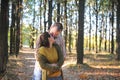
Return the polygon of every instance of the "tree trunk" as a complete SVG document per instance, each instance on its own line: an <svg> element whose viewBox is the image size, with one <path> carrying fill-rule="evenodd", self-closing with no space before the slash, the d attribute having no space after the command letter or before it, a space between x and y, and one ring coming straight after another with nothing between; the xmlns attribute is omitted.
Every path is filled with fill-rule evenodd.
<svg viewBox="0 0 120 80"><path fill-rule="evenodd" d="M46 30L46 22L47 24L46 19L46 8L47 0L44 0L44 33Z"/></svg>
<svg viewBox="0 0 120 80"><path fill-rule="evenodd" d="M104 15L102 11L102 17L100 30L99 33L100 31L100 38L99 47L99 51L101 51L102 45L103 36L102 38L103 34L102 35L104 28L103 30L104 24Z"/></svg>
<svg viewBox="0 0 120 80"><path fill-rule="evenodd" d="M49 7L48 14L48 28L49 30L52 23L52 1L54 0L48 0Z"/></svg>
<svg viewBox="0 0 120 80"><path fill-rule="evenodd" d="M78 11L79 15L79 19L78 26L79 27L78 30L78 35L77 48L77 64L83 64L83 60L84 52L83 48L85 47L83 47L84 43L84 39L83 41L84 37L84 10L85 4L85 0L79 0L79 4L78 8L79 10Z"/></svg>
<svg viewBox="0 0 120 80"><path fill-rule="evenodd" d="M72 28L72 23L70 23L69 30L69 47L68 47L70 54L71 52L71 47L72 35L71 26ZM70 21L70 22L74 22L72 20L72 16L71 16ZM71 11L71 15L73 14ZM72 10L72 5L71 8Z"/></svg>
<svg viewBox="0 0 120 80"><path fill-rule="evenodd" d="M42 9L41 11L42 0L40 0L40 7L39 5L40 11L40 30L41 34L43 29L42 28Z"/></svg>
<svg viewBox="0 0 120 80"><path fill-rule="evenodd" d="M110 38L111 34L111 28L109 28L109 47L108 45L109 49L109 53L111 50L111 43L110 45L111 41L111 36Z"/></svg>
<svg viewBox="0 0 120 80"><path fill-rule="evenodd" d="M20 9L21 13L20 19L21 17L20 22L21 20L20 24L21 28L20 26L20 50L23 46L23 39L22 41L23 37L22 31L23 23L23 4L22 6L23 0L20 1L20 7L21 5Z"/></svg>
<svg viewBox="0 0 120 80"><path fill-rule="evenodd" d="M57 22L60 22L60 1L58 0L57 3Z"/></svg>
<svg viewBox="0 0 120 80"><path fill-rule="evenodd" d="M107 13L105 19L106 20L106 24L105 31L105 39L104 50L107 51Z"/></svg>
<svg viewBox="0 0 120 80"><path fill-rule="evenodd" d="M72 39L71 34L72 36L71 31L71 30L70 28L69 35L69 51L71 54L71 43Z"/></svg>
<svg viewBox="0 0 120 80"><path fill-rule="evenodd" d="M96 0L96 28L95 39L96 45L95 43L96 47L95 45L96 49L96 53L98 53L98 41L97 43L98 39L97 41L98 37L97 38L98 34L98 6L97 8L98 4L98 1Z"/></svg>
<svg viewBox="0 0 120 80"><path fill-rule="evenodd" d="M15 54L17 56L19 52L20 44L20 24L21 26L20 22L21 18L22 4L22 0L17 0L19 1L12 1L12 23L10 29L10 54Z"/></svg>
<svg viewBox="0 0 120 80"><path fill-rule="evenodd" d="M91 11L90 2L89 4L89 17L90 21L89 34L89 51L91 51Z"/></svg>
<svg viewBox="0 0 120 80"><path fill-rule="evenodd" d="M10 55L16 54L15 53L15 22L16 16L15 18L16 14L16 6L15 2L12 1L12 17L11 21L12 19L10 30Z"/></svg>
<svg viewBox="0 0 120 80"><path fill-rule="evenodd" d="M35 19L36 17L35 14L36 16L35 11L35 6L36 2L35 1L37 0L33 0L33 28L35 24Z"/></svg>
<svg viewBox="0 0 120 80"><path fill-rule="evenodd" d="M99 51L101 51L101 47L102 41L102 30L100 30L100 38L99 47Z"/></svg>
<svg viewBox="0 0 120 80"><path fill-rule="evenodd" d="M117 9L117 29L116 34L117 32L116 36L117 35L116 37L117 47L116 49L117 59L118 60L120 61L120 0L118 0Z"/></svg>
<svg viewBox="0 0 120 80"><path fill-rule="evenodd" d="M30 40L31 38L30 43L30 48L32 48L33 50L34 46L34 40L35 32L34 34L35 29L34 25L35 27L35 20L36 16L35 12L36 14L35 9L36 5L35 7L36 3L36 0L33 1L34 6L33 10L34 8L33 15L33 25L30 25L32 33L31 32L31 36Z"/></svg>
<svg viewBox="0 0 120 80"><path fill-rule="evenodd" d="M112 9L111 22L112 31L111 38L111 54L115 53L114 52L114 31L113 33L114 27L114 1L112 1Z"/></svg>
<svg viewBox="0 0 120 80"><path fill-rule="evenodd" d="M67 44L67 37L68 33L67 20L67 0L65 0L64 3L64 9L65 7L64 11L64 15L65 19L64 23L65 31L65 48Z"/></svg>
<svg viewBox="0 0 120 80"><path fill-rule="evenodd" d="M23 0L18 0L17 3L17 12L16 23L17 21L16 28L16 51L15 49L16 53L15 51L17 57L18 53L19 55L20 42L20 26L21 14L22 1Z"/></svg>
<svg viewBox="0 0 120 80"><path fill-rule="evenodd" d="M95 34L93 34L93 47L92 47L94 51L95 49Z"/></svg>
<svg viewBox="0 0 120 80"><path fill-rule="evenodd" d="M6 70L6 66L8 58L8 25L9 27L8 23L9 21L7 20L9 20L8 16L9 8L8 9L9 5L8 4L9 0L1 0L1 6L0 19L0 73L4 73Z"/></svg>

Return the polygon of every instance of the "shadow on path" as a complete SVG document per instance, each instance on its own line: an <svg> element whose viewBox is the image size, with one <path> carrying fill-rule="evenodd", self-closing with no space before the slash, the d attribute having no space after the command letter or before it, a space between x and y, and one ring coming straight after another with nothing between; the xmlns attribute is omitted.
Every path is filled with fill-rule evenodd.
<svg viewBox="0 0 120 80"><path fill-rule="evenodd" d="M85 54L84 59L85 64L81 65L76 65L76 56L75 54L71 55L73 54L69 55L67 55L67 57L62 69L63 69L64 80L120 80L120 62L117 62L114 60L115 56L113 55L101 55ZM35 50L27 48L23 48L20 52L20 53L17 58L14 56L10 56L9 58L7 72L8 80L31 80L33 73L34 65L35 61L34 54Z"/></svg>

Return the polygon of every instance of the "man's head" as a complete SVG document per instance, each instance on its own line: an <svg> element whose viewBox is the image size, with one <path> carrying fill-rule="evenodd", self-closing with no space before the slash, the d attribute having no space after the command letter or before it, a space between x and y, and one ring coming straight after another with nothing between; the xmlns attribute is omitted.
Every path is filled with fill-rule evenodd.
<svg viewBox="0 0 120 80"><path fill-rule="evenodd" d="M55 23L51 26L49 30L50 34L52 34L53 37L57 37L62 31L63 29L63 25L61 23L57 22Z"/></svg>

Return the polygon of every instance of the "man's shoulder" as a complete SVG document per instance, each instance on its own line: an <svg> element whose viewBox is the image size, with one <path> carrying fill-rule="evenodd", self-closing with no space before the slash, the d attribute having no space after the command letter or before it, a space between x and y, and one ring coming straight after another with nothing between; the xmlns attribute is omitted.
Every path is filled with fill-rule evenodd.
<svg viewBox="0 0 120 80"><path fill-rule="evenodd" d="M61 34L57 36L57 39L63 39L63 36Z"/></svg>

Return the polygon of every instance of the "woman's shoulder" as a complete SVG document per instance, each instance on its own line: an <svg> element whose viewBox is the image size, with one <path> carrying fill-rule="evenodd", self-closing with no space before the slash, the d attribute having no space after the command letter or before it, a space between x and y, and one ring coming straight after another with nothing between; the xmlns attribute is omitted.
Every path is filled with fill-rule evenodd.
<svg viewBox="0 0 120 80"><path fill-rule="evenodd" d="M44 54L45 50L45 47L40 47L38 50L40 54Z"/></svg>

